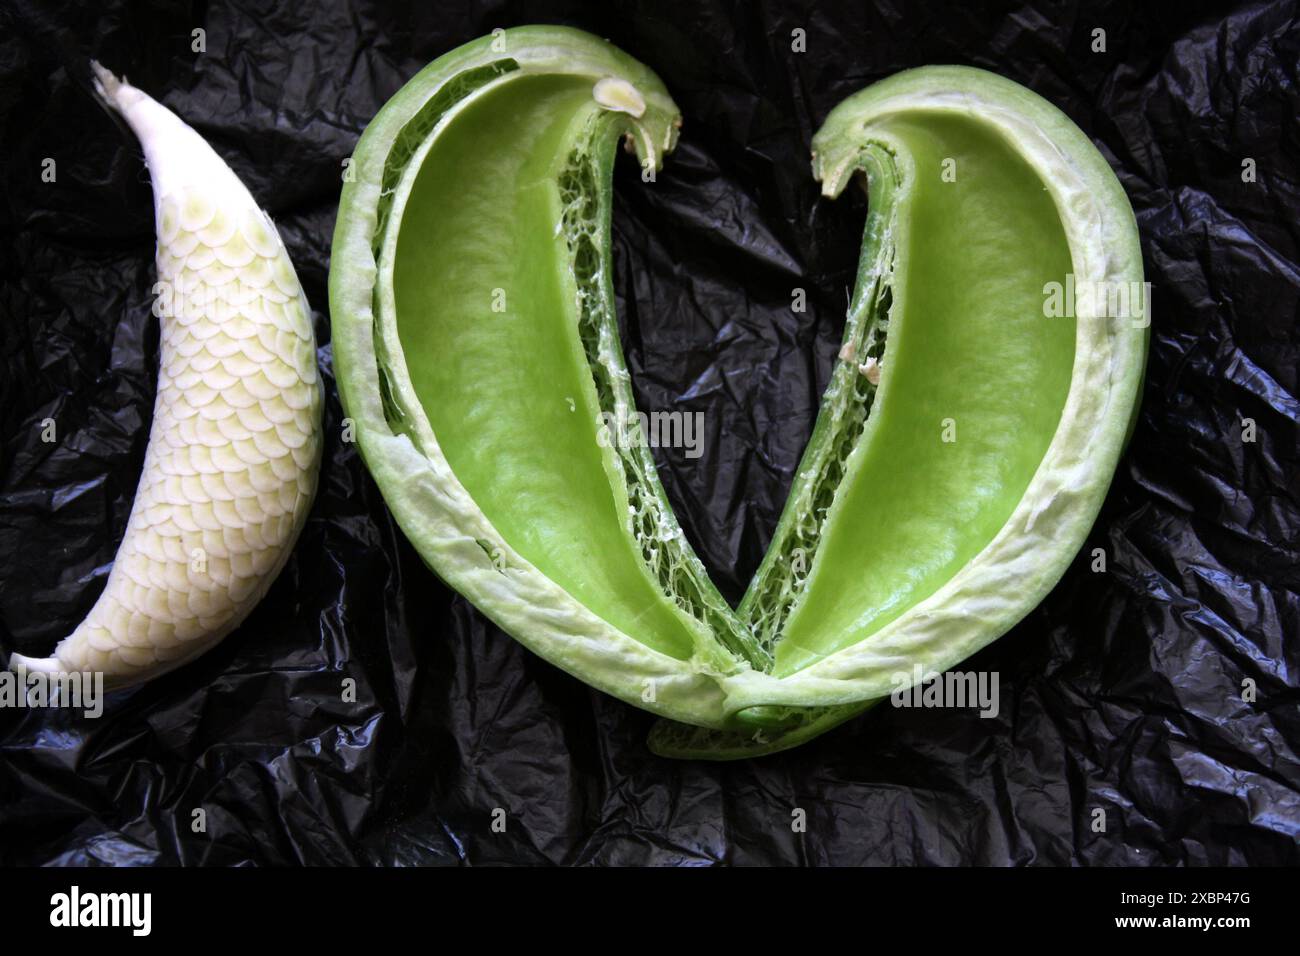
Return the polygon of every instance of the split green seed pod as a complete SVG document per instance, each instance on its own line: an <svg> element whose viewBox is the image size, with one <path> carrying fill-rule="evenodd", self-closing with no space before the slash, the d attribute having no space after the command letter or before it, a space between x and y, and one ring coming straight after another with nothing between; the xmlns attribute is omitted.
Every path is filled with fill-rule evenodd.
<svg viewBox="0 0 1300 956"><path fill-rule="evenodd" d="M123 538L103 592L83 622L45 659L13 654L9 666L33 671L102 673L107 687L122 687L152 679L197 657L234 630L253 609L283 567L304 524L316 486L320 457L321 394L310 309L276 228L228 166L192 128L149 96L94 63L98 95L123 117L142 142L153 188L157 231L157 312L161 325L158 389L143 469Z"/></svg>
<svg viewBox="0 0 1300 956"><path fill-rule="evenodd" d="M1145 296L1132 316L1109 315L1096 296L1076 297L1074 314L1050 315L1051 284L1080 289L1143 288L1135 223L1123 191L1094 147L1064 115L1019 85L973 69L932 68L899 75L844 102L816 138L815 172L828 196L837 196L856 172L865 174L871 198L860 269L838 364L771 548L737 610L725 604L682 534L644 443L614 432L636 412L618 337L610 278L611 169L619 139L629 140L645 170L656 169L675 141L680 116L658 77L605 42L563 27L513 29L459 48L426 67L383 108L359 142L341 200L329 285L339 387L363 456L397 519L431 568L523 644L592 685L670 719L651 736L659 753L722 758L770 753L814 736L910 681L915 669L943 671L998 637L1038 603L1076 553L1098 511L1134 411L1145 351Z"/></svg>

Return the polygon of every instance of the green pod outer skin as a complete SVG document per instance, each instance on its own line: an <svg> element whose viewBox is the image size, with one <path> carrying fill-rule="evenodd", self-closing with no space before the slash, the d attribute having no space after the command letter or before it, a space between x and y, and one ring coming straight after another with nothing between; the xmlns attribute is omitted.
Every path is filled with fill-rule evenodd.
<svg viewBox="0 0 1300 956"><path fill-rule="evenodd" d="M330 283L333 340L341 395L363 456L399 523L433 570L528 648L601 690L674 721L657 727L650 746L670 756L730 759L784 750L825 731L899 688L897 674L948 669L1005 632L1040 601L1078 551L1101 505L1135 408L1146 348L1147 328L1081 307L1070 324L1046 333L1017 316L983 328L994 342L983 359L963 347L962 306L994 307L1004 286L1024 305L1038 278L1067 271L1084 283L1141 283L1141 260L1133 214L1115 177L1087 138L1056 108L1012 82L966 67L923 68L881 82L840 104L815 139L814 172L831 198L858 172L869 179L872 203L844 350L772 547L737 613L722 605L683 538L647 459L601 453L616 511L635 500L656 519L640 570L620 579L640 597L606 597L597 573L551 563L510 521L439 405L476 412L454 391L431 390L429 378L452 383L425 355L403 351L413 341L410 280L396 293L413 239L440 235L411 196L456 205L458 193L421 179L421 167L463 175L445 156L457 143L452 124L480 124L494 143L482 106L488 96L509 106L515 91L529 89L541 105L549 88L517 84L521 77L565 77L637 92L601 105L621 115L594 119L570 95L548 142L588 142L592 156L587 177L563 208L594 208L594 265L574 260L558 282L579 298L574 325L590 319L583 303L598 300L587 353L595 378L568 398L582 413L630 404L608 287L611 146L626 132L644 166L656 169L675 140L678 112L655 75L601 40L564 28L530 26L468 44L435 61L402 89L370 124L355 151L335 233ZM952 146L978 174L967 205L996 217L997 181L1010 197L1007 219L1060 240L1040 257L993 225L984 244L978 218L955 223L960 244L927 273L921 234L948 200L926 179L936 158ZM935 339L950 349L954 379L970 374L971 401L949 388L975 437L950 459L907 434L909 406L925 393L916 366ZM891 527L861 503L885 487L891 454L920 468L914 485L937 500L960 492L963 468L981 469L976 506L951 534L940 511L922 500L918 522ZM1044 396L1045 412L999 396L998 362L1020 379L1018 395ZM1022 418L1036 446L1002 461L997 432L1019 429ZM902 540L929 533L945 540L912 571ZM785 558L796 545L813 554L807 574L795 579ZM543 169L538 188L559 190L542 156L521 159L519 169ZM865 550L852 533L858 527L885 531ZM932 286L946 312L931 322L925 308ZM439 362L454 363L458 339L440 340ZM556 249L540 239L534 248L544 266L556 261ZM458 255L448 236L428 257ZM670 573L654 565L663 549L674 556ZM555 207L555 235L565 229L568 212ZM518 403L495 410L528 421ZM581 351L577 329L559 332ZM861 586L847 574L862 559ZM600 277L582 287L583 269Z"/></svg>
<svg viewBox="0 0 1300 956"><path fill-rule="evenodd" d="M786 729L719 732L659 724L650 738L655 752L679 758L738 759L786 750L854 716L903 686L899 674L944 672L1003 634L1035 607L1063 575L1094 522L1136 418L1149 338L1150 308L1143 291L1141 314L1132 319L1098 314L1097 303L1082 303L1077 311L1072 378L1059 423L1025 493L997 534L938 590L852 647L830 654L775 683L770 676L743 674L724 679L729 707L786 705L796 709L817 701ZM813 171L827 197L837 197L856 173L867 172L873 190L858 292L872 267L872 217L895 218L892 228L905 235L917 176L938 171L919 171L907 141L893 133L894 124L923 126L946 116L973 118L1012 146L1041 179L1060 215L1069 245L1072 275L1104 287L1142 287L1140 240L1131 206L1108 164L1084 134L1054 106L1020 85L985 71L956 66L919 68L895 75L843 101L813 139ZM884 208L877 208L875 189L880 171L872 160L883 155L897 166L901 182ZM787 509L775 533L769 561L797 518ZM816 454L819 437L815 431L804 462ZM761 566L754 583L759 585L768 569ZM888 388L888 359L880 391ZM894 312L906 312L906 303L895 301Z"/></svg>
<svg viewBox="0 0 1300 956"><path fill-rule="evenodd" d="M368 126L351 159L352 180L344 185L333 244L330 289L333 340L342 404L355 425L357 445L396 519L433 570L508 633L558 666L600 689L664 716L694 724L724 725L722 695L714 678L740 666L699 622L682 622L697 646L687 659L659 652L599 616L537 569L489 522L448 462L420 407L395 330L381 319L393 306L380 278L388 196L403 189L403 172L426 133L454 121L470 77L469 92L530 75L583 77L593 85L614 77L634 86L645 103L641 116L627 118L626 132L643 167L657 170L676 139L680 113L655 74L603 40L563 27L520 27L466 44L433 62L398 92ZM600 197L607 207L610 185L606 174ZM428 255L456 255L455 250L429 250ZM417 129L415 146L408 141L411 128ZM601 252L608 259L608 234Z"/></svg>
<svg viewBox="0 0 1300 956"><path fill-rule="evenodd" d="M883 696L897 688L892 676L919 664L924 670L943 672L1002 634L1039 603L1070 564L1095 520L1116 468L1137 399L1149 335L1149 316L1135 321L1081 308L1077 316L1073 368L1068 396L1050 445L1021 499L994 539L939 590L858 645L802 669L778 691L762 681L742 690L743 677L735 679L731 705L787 703L800 706L815 697L830 705ZM836 108L814 140L814 171L828 197L839 195L851 176L866 142L878 139L904 167L908 156L889 132L888 121L912 110L923 119L950 113L974 118L1008 141L1042 179L1062 217L1075 277L1102 287L1142 285L1142 263L1136 223L1121 185L1090 141L1064 114L1022 86L983 71L956 67L929 67L902 73L861 92ZM903 186L899 204L908 202Z"/></svg>

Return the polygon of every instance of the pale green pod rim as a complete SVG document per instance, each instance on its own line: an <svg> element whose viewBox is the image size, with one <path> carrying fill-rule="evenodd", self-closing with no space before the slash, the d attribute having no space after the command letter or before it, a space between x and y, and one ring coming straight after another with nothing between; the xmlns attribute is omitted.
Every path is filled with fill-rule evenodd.
<svg viewBox="0 0 1300 956"><path fill-rule="evenodd" d="M1036 607L1065 572L1096 519L1120 456L1135 426L1148 346L1151 302L1147 298L1140 324L1079 310L1071 384L1059 426L1026 491L1000 532L939 590L866 639L780 680L753 671L724 678L729 715L749 705L816 706L789 728L718 731L660 723L651 735L650 748L667 757L721 760L751 758L790 749L863 711L900 688L899 674L944 672L995 640ZM1011 145L1048 184L1067 237L1074 272L1082 279L1120 283L1143 282L1139 234L1130 203L1110 166L1083 132L1061 111L1028 89L992 73L967 67L936 65L900 73L851 96L834 109L813 141L813 171L827 197L836 197L867 165L863 152L870 146L907 167L908 152L881 130L882 121L894 116L952 113L978 118Z"/></svg>
<svg viewBox="0 0 1300 956"><path fill-rule="evenodd" d="M642 166L661 167L663 154L674 146L681 116L660 80L647 68L595 36L565 27L520 27L469 43L432 62L397 93L368 126L351 158L352 181L345 181L333 243L330 279L332 338L341 400L354 425L358 448L399 524L432 569L490 619L530 649L592 686L668 718L705 726L723 727L726 719L717 676L746 667L719 648L685 662L655 651L598 617L513 550L480 511L434 442L421 452L407 435L395 432L385 414L376 337L395 339L377 328L373 300L378 274L374 243L381 227L379 212L385 168L403 130L439 92L458 78L508 60L521 73L559 73L590 76L593 83L606 78L625 79L643 96L646 110L634 120L634 146ZM383 368L383 387L395 389L403 406L418 411L421 406L404 368ZM482 562L483 540L500 549L509 568L509 577ZM409 189L409 176L392 188Z"/></svg>
<svg viewBox="0 0 1300 956"><path fill-rule="evenodd" d="M1145 300L1141 319L1106 317L1084 302L1077 311L1075 355L1070 386L1058 428L1024 495L994 539L933 594L869 637L780 680L750 671L722 678L729 713L760 705L842 705L882 698L898 688L898 674L915 671L942 673L998 638L1037 606L1064 573L1096 520L1130 430L1141 386L1149 337L1150 303ZM1130 203L1109 164L1083 132L1060 110L1027 88L992 73L968 67L940 66L905 71L867 88L836 106L813 141L813 171L827 197L838 197L857 169L861 151L869 144L881 145L905 165L906 153L874 124L896 114L956 113L976 118L1000 135L1041 177L1057 206L1077 279L1109 284L1142 284L1143 272L1139 234Z"/></svg>

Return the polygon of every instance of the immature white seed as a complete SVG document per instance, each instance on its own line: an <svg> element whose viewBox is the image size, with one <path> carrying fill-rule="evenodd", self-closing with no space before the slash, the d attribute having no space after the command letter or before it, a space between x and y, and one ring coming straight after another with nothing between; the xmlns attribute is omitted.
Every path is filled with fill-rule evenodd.
<svg viewBox="0 0 1300 956"><path fill-rule="evenodd" d="M608 110L627 113L636 119L644 115L646 104L644 98L634 85L624 79L613 77L604 77L596 82L593 88L593 97L600 106Z"/></svg>

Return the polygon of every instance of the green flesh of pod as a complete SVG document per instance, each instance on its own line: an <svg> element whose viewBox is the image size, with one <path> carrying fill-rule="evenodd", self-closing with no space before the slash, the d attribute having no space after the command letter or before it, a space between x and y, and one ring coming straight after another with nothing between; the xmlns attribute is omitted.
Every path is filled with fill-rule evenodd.
<svg viewBox="0 0 1300 956"><path fill-rule="evenodd" d="M566 237L555 229L564 202L556 180L575 136L584 132L596 109L588 83L566 76L535 76L500 85L469 104L443 134L420 168L402 218L393 263L396 323L413 383L447 461L503 538L536 567L604 619L670 656L686 660L693 651L693 639L665 596L641 566L613 496L593 428L600 412L586 358L571 328L576 291L567 263ZM526 410L529 428L519 429L519 415L505 413L511 407ZM439 249L457 250L453 255L429 255Z"/></svg>
<svg viewBox="0 0 1300 956"><path fill-rule="evenodd" d="M729 615L664 504L651 458L633 449L613 462L596 439L601 413L632 399L618 341L608 269L610 168L624 123L593 101L591 80L583 77L525 74L495 83L461 108L415 166L400 222L393 221L379 267L392 273L392 313L413 387L443 454L492 525L521 556L604 620L664 654L687 661L710 637L697 623ZM430 256L430 249L457 249L453 256ZM731 626L736 642L748 640L746 632Z"/></svg>
<svg viewBox="0 0 1300 956"><path fill-rule="evenodd" d="M682 534L644 444L610 441L601 424L636 412L614 316L609 233L612 167L620 138L629 137L643 165L657 167L674 142L677 111L656 76L607 44L564 27L506 30L503 52L481 40L432 63L379 113L353 156L359 179L345 186L330 275L339 386L366 461L403 528L432 568L524 644L595 686L665 717L650 738L656 753L727 760L790 748L850 718L898 687L898 673L949 668L1005 631L1041 599L1082 543L1110 479L1137 396L1146 328L1109 315L1044 316L1045 288L1073 277L1140 283L1141 268L1131 210L1103 159L1067 119L1025 89L979 71L937 67L901 75L845 101L818 135L815 171L832 197L856 174L870 192L862 255L840 356L770 549L738 608L727 607ZM593 94L597 82L618 84L613 102Z"/></svg>
<svg viewBox="0 0 1300 956"><path fill-rule="evenodd" d="M843 469L799 603L785 622L773 674L784 676L870 635L935 591L992 540L1022 497L1055 432L1069 388L1074 355L1074 318L1044 319L1042 289L1051 282L1064 283L1070 270L1070 253L1052 200L1027 164L974 119L939 116L922 121L893 123L890 130L911 156L913 184L905 200L880 214L895 217L893 268L887 279L893 298L880 387L872 413ZM941 179L944 159L955 160L956 181Z"/></svg>

